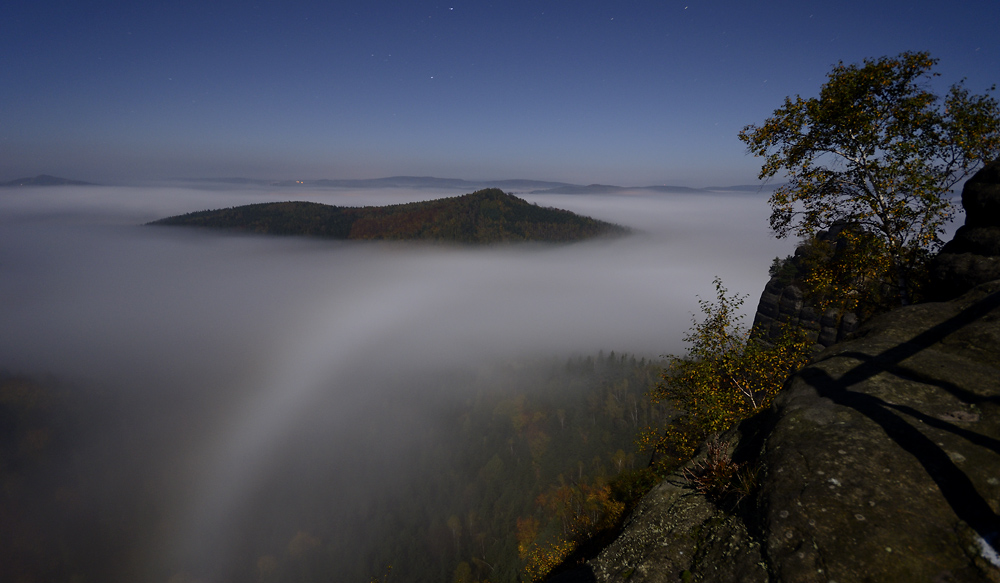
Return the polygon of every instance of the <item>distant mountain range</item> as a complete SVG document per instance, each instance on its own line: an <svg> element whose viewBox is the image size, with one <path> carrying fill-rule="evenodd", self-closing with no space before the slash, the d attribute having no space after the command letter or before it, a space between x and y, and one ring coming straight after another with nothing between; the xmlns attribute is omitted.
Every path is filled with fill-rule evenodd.
<svg viewBox="0 0 1000 583"><path fill-rule="evenodd" d="M37 186L79 185L94 185L91 183L82 181L63 178L49 175L42 174L34 177L17 179L6 182L0 182L0 187Z"/></svg>
<svg viewBox="0 0 1000 583"><path fill-rule="evenodd" d="M670 185L633 186L629 187L600 184L580 185L571 183L518 179L472 181L468 180L425 176L395 176L386 178L364 179L271 180L235 177L227 178L199 178L181 179L180 182L276 187L341 188L359 189L380 188L449 189L470 192L487 188L497 188L509 192L533 194L610 194L643 191L651 193L746 192L770 192L780 185L744 185L698 188ZM0 187L78 185L95 185L91 183L42 174L31 178L22 178L0 183Z"/></svg>
<svg viewBox="0 0 1000 583"><path fill-rule="evenodd" d="M624 187L611 185L595 184L585 186L575 185L568 185L540 190L531 191L531 194L602 194L632 192L638 191L661 192L705 192L708 190L689 187L677 186L660 185L636 187Z"/></svg>
<svg viewBox="0 0 1000 583"><path fill-rule="evenodd" d="M502 190L522 192L530 194L603 194L642 191L655 192L747 192L770 191L779 185L742 185L722 187L695 188L682 186L664 185L637 186L629 187L599 184L583 185L569 183L520 179L472 181L468 180L422 176L394 176L385 178L369 179L270 180L242 178L211 178L189 179L185 181L280 187L318 187L363 189L368 188L415 188L452 189L469 191L487 188L498 188Z"/></svg>
<svg viewBox="0 0 1000 583"><path fill-rule="evenodd" d="M498 188L506 190L536 190L572 186L568 183L517 179L486 181L471 181L467 180L424 176L394 176L374 179L328 179L306 180L267 180L243 178L198 178L185 180L192 182L201 182L278 187L316 187L361 189L370 188L416 188L451 189L472 191L487 188Z"/></svg>
<svg viewBox="0 0 1000 583"><path fill-rule="evenodd" d="M150 225L193 226L266 234L311 236L338 239L418 240L480 244L528 241L566 242L601 236L627 234L627 228L583 216L564 210L541 207L492 187L457 197L379 207L341 207L303 201L253 204L218 210L203 211L170 217L149 223Z"/></svg>

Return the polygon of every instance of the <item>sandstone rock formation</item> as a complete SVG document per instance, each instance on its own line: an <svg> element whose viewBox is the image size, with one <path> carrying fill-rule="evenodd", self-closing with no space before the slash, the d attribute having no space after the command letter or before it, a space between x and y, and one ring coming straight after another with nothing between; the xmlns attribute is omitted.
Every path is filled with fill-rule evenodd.
<svg viewBox="0 0 1000 583"><path fill-rule="evenodd" d="M738 506L714 503L695 490L682 471L672 475L647 494L627 520L623 533L596 557L556 576L552 581L650 582L857 582L1000 583L1000 164L997 160L968 181L963 192L967 221L932 264L933 293L948 300L905 307L873 318L855 331L856 319L828 314L817 317L793 282L775 276L764 290L755 320L766 339L785 322L806 326L823 349L804 370L792 377L769 411L748 420L722 438L730 443L733 461L758 469L759 488Z"/></svg>
<svg viewBox="0 0 1000 583"><path fill-rule="evenodd" d="M1000 356L1000 281L985 284L954 301L911 306L874 318L851 339L826 350L791 381L768 413L748 421L729 437L736 442L734 459L760 465L761 487L754 500L736 512L720 508L695 491L679 473L670 477L649 493L629 519L622 535L585 565L560 580L652 582L698 581L841 582L1000 582Z"/></svg>
<svg viewBox="0 0 1000 583"><path fill-rule="evenodd" d="M966 220L964 226L960 227L954 237L931 263L931 274L932 284L928 294L933 298L941 300L953 298L979 284L1000 278L1000 159L983 168L966 183L963 189L962 204L966 211Z"/></svg>
<svg viewBox="0 0 1000 583"><path fill-rule="evenodd" d="M804 329L817 350L830 346L844 339L857 328L858 320L856 315L831 309L819 315L814 308L804 301L802 290L793 283L785 283L778 277L772 277L766 286L760 298L754 320L754 327L764 339L773 340L779 336L784 325L798 326Z"/></svg>

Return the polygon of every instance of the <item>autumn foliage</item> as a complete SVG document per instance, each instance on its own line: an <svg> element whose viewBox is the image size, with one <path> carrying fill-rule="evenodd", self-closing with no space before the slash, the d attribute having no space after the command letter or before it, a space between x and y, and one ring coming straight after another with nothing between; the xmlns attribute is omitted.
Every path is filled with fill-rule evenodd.
<svg viewBox="0 0 1000 583"><path fill-rule="evenodd" d="M955 212L948 194L952 187L983 164L1000 155L1000 109L996 100L986 95L973 95L960 83L952 86L943 100L926 88L937 60L922 52L865 60L862 65L838 63L815 98L789 97L762 125L748 125L738 134L749 152L764 159L759 178L778 177L788 181L777 188L771 198L771 226L779 238L791 233L807 239L838 224L850 225L871 240L870 252L881 278L895 289L896 304L910 302L912 274L941 243L939 236Z"/></svg>
<svg viewBox="0 0 1000 583"><path fill-rule="evenodd" d="M363 240L415 240L472 244L487 244L529 241L568 242L599 236L622 235L628 232L626 228L559 209L541 207L494 188L455 197L377 207L343 207L300 201L253 204L224 209L195 212L154 221L151 225L207 227L260 234L308 236L338 239Z"/></svg>
<svg viewBox="0 0 1000 583"><path fill-rule="evenodd" d="M709 436L726 430L769 405L788 377L806 362L811 344L800 331L789 329L771 345L755 338L751 331L741 324L742 316L739 312L745 298L729 295L721 280L715 279L716 301L699 300L703 317L701 321L695 320L685 339L691 345L685 357L670 356L660 381L650 393L652 402L668 401L679 413L664 428L654 426L646 429L639 438L640 449L658 453L658 466L663 469L675 467L691 458L700 444Z"/></svg>
<svg viewBox="0 0 1000 583"><path fill-rule="evenodd" d="M541 524L536 517L519 518L517 522L518 552L524 563L523 574L526 580L539 581L563 561L580 543L600 531L613 527L622 516L626 505L613 497L611 487L600 478L592 484L585 481L574 484L554 485L538 496L536 503L547 518L557 525L558 532L547 537L540 531Z"/></svg>

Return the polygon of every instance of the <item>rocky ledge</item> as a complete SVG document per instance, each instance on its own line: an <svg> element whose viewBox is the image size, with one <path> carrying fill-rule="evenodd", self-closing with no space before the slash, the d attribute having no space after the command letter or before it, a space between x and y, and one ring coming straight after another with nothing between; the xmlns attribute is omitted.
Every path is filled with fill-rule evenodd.
<svg viewBox="0 0 1000 583"><path fill-rule="evenodd" d="M680 473L669 477L647 495L628 520L624 532L596 558L561 577L565 580L651 582L700 581L727 582L1000 582L1000 558L997 553L1000 514L1000 281L981 285L956 300L908 307L873 319L851 339L827 349L791 380L768 413L749 420L730 435L734 460L759 467L759 490L737 508L722 508L695 491Z"/></svg>
<svg viewBox="0 0 1000 583"><path fill-rule="evenodd" d="M771 408L723 436L734 463L756 471L756 488L745 488L743 501L716 504L694 489L683 470L668 477L645 496L627 520L622 533L596 557L554 577L552 581L650 582L895 583L1000 582L1000 278L1000 171L1000 160L982 169L962 191L967 223L932 264L932 296L948 300L905 307L872 319L845 338L844 331L807 313L800 298L772 281L758 308L758 322L784 321L813 324L818 343L827 326L826 340L844 340L820 351L806 368L791 378ZM701 464L707 453L703 452L686 467Z"/></svg>

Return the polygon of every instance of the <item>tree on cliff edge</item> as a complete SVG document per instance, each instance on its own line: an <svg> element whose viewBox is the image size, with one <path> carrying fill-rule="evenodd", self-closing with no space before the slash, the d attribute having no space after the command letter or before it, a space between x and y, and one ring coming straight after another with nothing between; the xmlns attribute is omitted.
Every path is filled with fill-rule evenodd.
<svg viewBox="0 0 1000 583"><path fill-rule="evenodd" d="M800 328L788 327L771 343L766 344L753 339L752 331L742 324L742 307L745 297L731 295L718 277L714 282L717 301L698 300L704 318L694 320L684 340L691 345L685 357L667 356L668 364L661 374L661 381L647 394L653 404L667 400L680 413L664 427L652 426L643 431L636 442L641 451L654 451L657 455L659 469L670 470L692 458L701 443L711 435L723 432L768 406L789 376L802 367L809 358L811 344Z"/></svg>
<svg viewBox="0 0 1000 583"><path fill-rule="evenodd" d="M808 238L837 224L850 224L875 241L880 263L887 267L881 278L897 289L900 303L906 305L910 297L910 276L941 243L939 237L954 211L947 194L957 182L1000 154L1000 110L996 100L987 95L971 95L961 83L952 85L943 101L924 87L937 61L924 52L908 53L864 61L863 66L838 64L829 75L817 98L788 98L762 126L748 125L738 135L752 154L765 158L759 177L767 180L783 170L789 180L771 195L771 227L780 239L791 233Z"/></svg>

